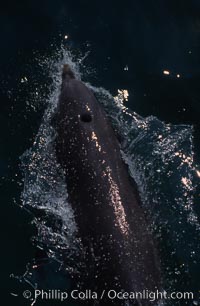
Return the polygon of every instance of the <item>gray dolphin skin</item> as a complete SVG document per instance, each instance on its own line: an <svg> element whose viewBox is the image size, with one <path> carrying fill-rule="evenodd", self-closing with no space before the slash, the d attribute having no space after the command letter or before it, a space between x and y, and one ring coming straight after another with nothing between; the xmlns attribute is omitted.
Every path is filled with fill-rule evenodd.
<svg viewBox="0 0 200 306"><path fill-rule="evenodd" d="M161 288L161 277L159 257L142 208L135 183L129 176L127 168L121 157L119 144L113 129L105 112L90 89L85 86L83 82L77 80L69 65L64 65L62 76L62 84L58 104L55 127L56 131L56 150L57 158L65 173L69 201L73 208L79 236L85 253L85 270L78 281L82 284L81 289L90 289L98 294L97 301L84 301L85 305L125 305L126 296L121 299L116 297L112 299L114 293L125 292L129 293L136 292L146 292L151 291L155 292ZM157 301L151 302L147 298L143 299L138 295L135 300L129 296L130 305L156 305Z"/></svg>

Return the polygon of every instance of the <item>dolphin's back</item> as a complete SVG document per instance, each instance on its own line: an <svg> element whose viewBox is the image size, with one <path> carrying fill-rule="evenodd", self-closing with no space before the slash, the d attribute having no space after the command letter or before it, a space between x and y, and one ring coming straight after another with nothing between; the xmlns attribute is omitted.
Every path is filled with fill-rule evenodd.
<svg viewBox="0 0 200 306"><path fill-rule="evenodd" d="M88 269L83 276L85 286L99 292L112 289L130 291L154 290L161 287L160 265L154 241L149 231L144 212L141 206L136 184L129 177L127 168L121 157L119 143L104 111L91 91L80 81L75 79L74 75L69 74L65 71L63 78L62 88L58 104L56 149L57 157L65 172L70 204L74 210L77 225L86 256L85 261ZM150 305L143 301L141 305ZM115 300L115 305L124 305L118 304Z"/></svg>

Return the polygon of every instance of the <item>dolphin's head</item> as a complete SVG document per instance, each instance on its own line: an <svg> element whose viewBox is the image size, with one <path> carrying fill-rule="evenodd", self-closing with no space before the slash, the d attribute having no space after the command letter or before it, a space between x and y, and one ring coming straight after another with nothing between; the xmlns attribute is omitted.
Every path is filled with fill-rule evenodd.
<svg viewBox="0 0 200 306"><path fill-rule="evenodd" d="M72 152L76 154L84 148L87 152L91 151L93 146L96 151L101 138L101 142L107 141L105 137L103 137L105 130L112 130L109 124L104 110L97 100L92 91L81 81L75 78L75 74L71 69L69 65L64 65L62 72L62 84L58 104L55 123L54 125L57 132L57 143L60 150L66 155L66 152Z"/></svg>
<svg viewBox="0 0 200 306"><path fill-rule="evenodd" d="M94 118L96 122L101 117L102 109L100 106L91 90L85 86L85 84L76 78L74 72L68 64L64 64L62 72L62 81L61 92L58 105L58 110L62 118L69 119L65 122L70 122L71 126L78 121L84 123L92 123ZM88 125L82 125L80 128L83 130L89 127Z"/></svg>
<svg viewBox="0 0 200 306"><path fill-rule="evenodd" d="M68 64L64 64L62 72L62 81L66 80L67 79L75 79L75 75L73 71L72 71L70 66Z"/></svg>

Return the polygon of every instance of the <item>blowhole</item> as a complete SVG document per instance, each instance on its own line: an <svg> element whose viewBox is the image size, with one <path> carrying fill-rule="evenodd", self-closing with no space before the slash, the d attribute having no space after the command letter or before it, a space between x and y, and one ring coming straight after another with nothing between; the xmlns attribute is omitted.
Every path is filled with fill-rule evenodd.
<svg viewBox="0 0 200 306"><path fill-rule="evenodd" d="M90 113L85 113L80 116L80 120L84 122L88 122L87 123L92 121L92 117Z"/></svg>

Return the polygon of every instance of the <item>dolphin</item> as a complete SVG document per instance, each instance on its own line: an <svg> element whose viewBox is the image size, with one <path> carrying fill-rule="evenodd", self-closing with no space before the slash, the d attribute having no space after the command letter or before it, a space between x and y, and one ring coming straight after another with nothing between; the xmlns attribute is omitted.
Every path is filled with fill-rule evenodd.
<svg viewBox="0 0 200 306"><path fill-rule="evenodd" d="M69 201L74 211L75 220L78 228L78 235L81 241L85 255L84 264L86 268L79 280L82 289L90 289L97 293L98 297L95 305L124 305L124 300L117 297L112 299L109 294L111 289L117 292L140 292L155 291L162 287L160 261L155 242L149 229L145 214L142 208L136 184L129 175L127 167L121 156L119 142L104 110L95 97L92 91L81 81L77 79L70 66L66 64L63 68L61 90L54 124L56 132L55 146L57 159L63 169L66 180ZM147 299L136 297L131 305L156 305ZM104 297L101 296L104 291Z"/></svg>

